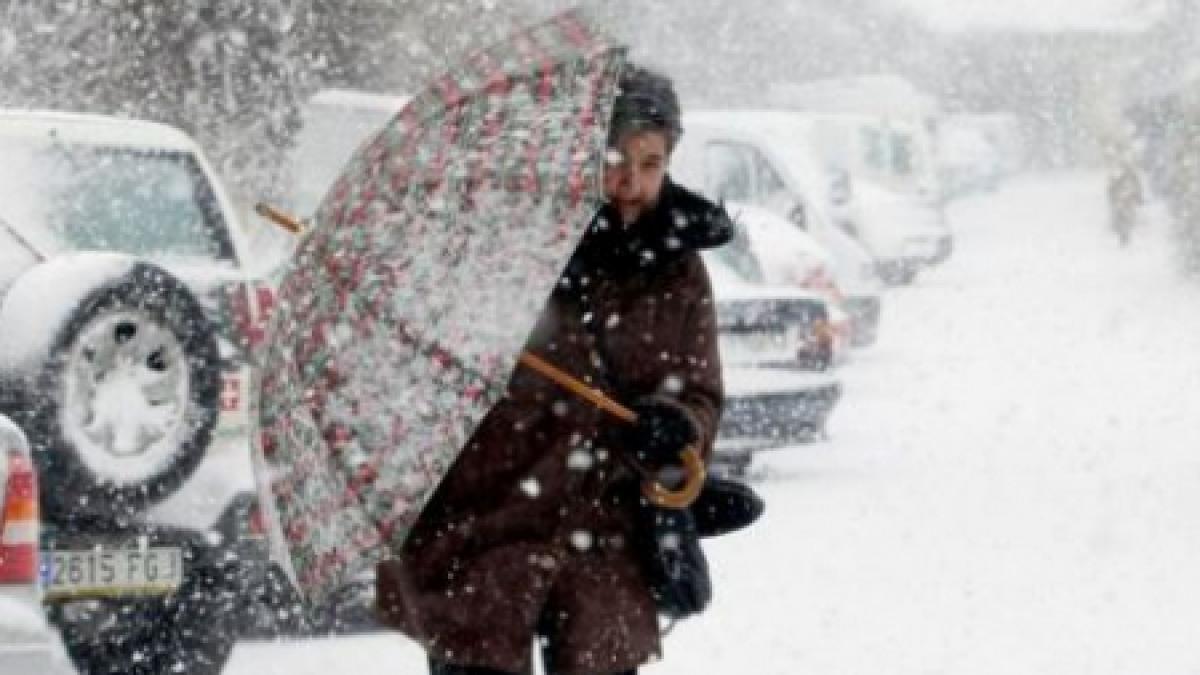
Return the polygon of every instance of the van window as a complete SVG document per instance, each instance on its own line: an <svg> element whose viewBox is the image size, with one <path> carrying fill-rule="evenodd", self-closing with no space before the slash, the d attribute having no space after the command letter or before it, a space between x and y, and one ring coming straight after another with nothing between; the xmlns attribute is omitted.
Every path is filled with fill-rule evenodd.
<svg viewBox="0 0 1200 675"><path fill-rule="evenodd" d="M871 128L861 130L864 161L869 168L882 172L887 171L887 158L888 154L883 135L880 130Z"/></svg>
<svg viewBox="0 0 1200 675"><path fill-rule="evenodd" d="M755 159L752 149L742 144L723 142L708 143L705 152L705 161L707 190L716 200L750 202L754 201L754 169Z"/></svg>

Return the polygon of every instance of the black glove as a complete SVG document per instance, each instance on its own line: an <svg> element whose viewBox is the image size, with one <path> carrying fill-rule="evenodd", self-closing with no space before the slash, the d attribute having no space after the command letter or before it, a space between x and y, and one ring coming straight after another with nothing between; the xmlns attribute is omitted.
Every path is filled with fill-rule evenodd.
<svg viewBox="0 0 1200 675"><path fill-rule="evenodd" d="M690 417L679 405L657 398L644 398L631 408L637 415L637 422L625 434L626 449L633 451L637 460L652 467L658 467L672 463L678 464L681 452L689 445L699 440L700 434Z"/></svg>

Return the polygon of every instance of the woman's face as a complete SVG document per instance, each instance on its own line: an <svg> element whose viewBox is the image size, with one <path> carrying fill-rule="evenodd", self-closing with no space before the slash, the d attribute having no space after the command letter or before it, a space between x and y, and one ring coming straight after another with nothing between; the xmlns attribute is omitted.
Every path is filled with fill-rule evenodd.
<svg viewBox="0 0 1200 675"><path fill-rule="evenodd" d="M666 134L658 131L640 131L626 134L610 154L604 176L604 186L606 198L618 211L624 224L631 224L657 203L666 175L669 157Z"/></svg>

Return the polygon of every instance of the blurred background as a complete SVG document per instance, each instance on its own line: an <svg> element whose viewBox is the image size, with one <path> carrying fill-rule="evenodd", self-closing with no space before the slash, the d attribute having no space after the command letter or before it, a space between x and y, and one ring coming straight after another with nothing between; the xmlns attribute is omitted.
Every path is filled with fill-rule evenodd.
<svg viewBox="0 0 1200 675"><path fill-rule="evenodd" d="M1013 115L1023 143L1023 161L1035 167L1098 165L1121 153L1138 152L1150 168L1165 172L1167 139L1188 137L1195 116L1172 113L1189 105L1186 84L1200 73L1200 50L1194 41L1200 6L1188 0L1105 0L984 7L941 0L745 0L737 4L712 0L584 1L605 14L640 58L673 74L688 106L752 107L770 104L779 86L838 76L872 74L895 76L929 96L940 114L999 113ZM172 123L197 137L243 201L283 199L290 193L287 154L296 141L306 100L321 89L341 88L397 95L409 93L463 51L493 40L530 21L571 4L555 0L211 0L166 4L147 0L11 0L0 6L0 107L44 107L142 117ZM1190 252L1197 234L1186 228L1179 233Z"/></svg>

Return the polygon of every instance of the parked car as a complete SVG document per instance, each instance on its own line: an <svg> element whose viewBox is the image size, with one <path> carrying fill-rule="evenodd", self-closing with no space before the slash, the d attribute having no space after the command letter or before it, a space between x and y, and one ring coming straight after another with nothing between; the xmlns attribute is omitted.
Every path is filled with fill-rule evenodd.
<svg viewBox="0 0 1200 675"><path fill-rule="evenodd" d="M937 158L943 199L948 200L980 192L989 192L995 190L1004 175L999 151L981 130L960 126L944 126L939 134Z"/></svg>
<svg viewBox="0 0 1200 675"><path fill-rule="evenodd" d="M723 250L735 260L740 259L753 260L753 265L741 264L737 268L750 283L787 287L816 294L825 302L828 316L828 328L832 338L833 360L840 363L848 358L852 337L852 323L844 303L845 298L833 275L835 267L830 253L806 233L765 208L738 202L727 202L728 209L739 225L737 236Z"/></svg>
<svg viewBox="0 0 1200 675"><path fill-rule="evenodd" d="M750 283L734 261L739 254L727 247L702 254L714 288L726 400L714 453L714 463L737 474L745 470L756 452L813 441L824 436L827 421L841 396L841 383L832 364L832 335L829 329L827 303L821 296L793 288Z"/></svg>
<svg viewBox="0 0 1200 675"><path fill-rule="evenodd" d="M5 416L0 415L0 672L11 673L67 674L73 671L56 632L47 624L41 605L41 589L39 584L38 511L38 487L28 441L19 428Z"/></svg>
<svg viewBox="0 0 1200 675"><path fill-rule="evenodd" d="M683 181L714 194L733 189L736 194L721 195L767 208L806 232L829 252L833 276L839 290L841 307L850 315L850 344L861 347L874 343L878 334L883 289L874 257L844 229L844 222L853 219L853 184L848 173L823 164L804 134L797 129L805 120L787 111L703 111L689 114L684 121L688 131L680 145L683 156L678 163Z"/></svg>
<svg viewBox="0 0 1200 675"><path fill-rule="evenodd" d="M837 136L838 142L821 144L827 148L837 145L836 162L853 177L856 197L853 217L845 224L878 259L880 275L886 283L894 285L911 283L922 266L942 263L953 251L953 237L943 211L942 189L934 150L935 115L913 109L910 114L860 113L829 113L795 114L810 119L805 124L810 132Z"/></svg>
<svg viewBox="0 0 1200 675"><path fill-rule="evenodd" d="M932 196L898 192L866 180L855 180L858 216L855 226L863 240L876 242L894 252L894 257L880 260L880 276L889 284L910 284L922 267L940 264L949 258L953 251L954 239L946 221L943 211L932 203Z"/></svg>
<svg viewBox="0 0 1200 675"><path fill-rule="evenodd" d="M87 673L219 673L257 596L269 587L265 541L252 529L255 488L248 442L252 351L271 301L270 289L248 277L241 230L223 186L195 143L180 130L159 124L92 115L9 111L0 113L0 365L0 407L28 436L40 484L42 573L47 613L74 661Z"/></svg>

